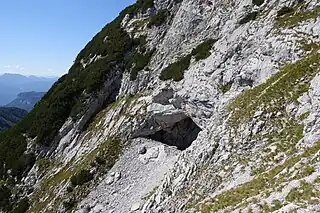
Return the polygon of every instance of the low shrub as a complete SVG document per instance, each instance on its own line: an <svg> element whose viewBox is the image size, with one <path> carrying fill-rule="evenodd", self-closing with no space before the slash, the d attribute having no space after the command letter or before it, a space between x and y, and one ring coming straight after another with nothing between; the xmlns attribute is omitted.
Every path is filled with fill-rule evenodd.
<svg viewBox="0 0 320 213"><path fill-rule="evenodd" d="M167 67L163 69L160 75L160 80L169 80L171 79L175 81L179 81L183 79L184 75L184 71L189 68L190 64L191 57L194 56L196 61L207 58L210 54L210 49L211 51L212 47L216 41L215 39L208 39L200 44L194 49L192 50L191 54L189 54L181 58L176 62L171 64Z"/></svg>
<svg viewBox="0 0 320 213"><path fill-rule="evenodd" d="M194 49L193 48L192 54L195 58L196 62L197 61L207 58L209 55L210 57L210 51L212 48L212 47L216 41L217 40L212 39L208 39L200 44Z"/></svg>
<svg viewBox="0 0 320 213"><path fill-rule="evenodd" d="M30 206L28 198L24 198L20 200L17 205L11 212L12 213L24 213L28 211L26 210L28 210Z"/></svg>
<svg viewBox="0 0 320 213"><path fill-rule="evenodd" d="M50 168L51 164L51 163L50 159L46 158L41 158L37 160L36 163L36 164L38 167L39 172L41 173L48 170Z"/></svg>
<svg viewBox="0 0 320 213"><path fill-rule="evenodd" d="M230 83L224 84L219 86L219 90L224 94L228 92L231 88L232 86L232 82L228 82Z"/></svg>
<svg viewBox="0 0 320 213"><path fill-rule="evenodd" d="M264 0L252 0L252 3L257 6L261 6L264 2Z"/></svg>
<svg viewBox="0 0 320 213"><path fill-rule="evenodd" d="M71 209L75 206L76 202L74 199L69 199L64 201L63 202L63 206L66 210L70 210Z"/></svg>
<svg viewBox="0 0 320 213"><path fill-rule="evenodd" d="M277 13L277 17L280 17L286 14L294 12L294 9L290 7L284 7L280 9Z"/></svg>
<svg viewBox="0 0 320 213"><path fill-rule="evenodd" d="M73 175L70 180L72 185L74 186L81 185L90 181L93 179L93 174L91 174L89 170L84 169L79 172Z"/></svg>
<svg viewBox="0 0 320 213"><path fill-rule="evenodd" d="M181 59L174 63L169 65L168 67L163 70L162 71L160 75L160 80L167 80L171 79L175 81L179 81L183 79L184 75L184 71L189 68L190 64L191 57L191 53L186 56L181 58Z"/></svg>
<svg viewBox="0 0 320 213"><path fill-rule="evenodd" d="M151 58L154 51L153 50L144 54L138 53L133 57L133 62L132 60L133 67L130 72L130 80L136 80L137 76L139 72L140 71L144 69L149 63Z"/></svg>
<svg viewBox="0 0 320 213"><path fill-rule="evenodd" d="M11 190L6 186L1 183L0 184L0 212L2 211L6 211L10 206L10 200L11 194Z"/></svg>
<svg viewBox="0 0 320 213"><path fill-rule="evenodd" d="M106 160L101 156L100 155L95 157L95 162L99 165L105 165L106 164Z"/></svg>
<svg viewBox="0 0 320 213"><path fill-rule="evenodd" d="M240 26L241 25L249 22L255 20L258 14L258 12L253 12L249 13L243 18L239 21Z"/></svg>
<svg viewBox="0 0 320 213"><path fill-rule="evenodd" d="M168 16L169 16L169 11L167 10L159 10L156 14L152 16L147 26L149 27L147 28L151 28L153 26L160 26L166 21Z"/></svg>
<svg viewBox="0 0 320 213"><path fill-rule="evenodd" d="M102 162L106 169L111 169L118 159L121 152L122 148L120 140L116 139L112 139L114 140L107 141L100 149L99 153L97 157L104 161L104 164L101 160L100 164ZM99 163L98 161L97 163ZM96 159L97 161L97 158Z"/></svg>

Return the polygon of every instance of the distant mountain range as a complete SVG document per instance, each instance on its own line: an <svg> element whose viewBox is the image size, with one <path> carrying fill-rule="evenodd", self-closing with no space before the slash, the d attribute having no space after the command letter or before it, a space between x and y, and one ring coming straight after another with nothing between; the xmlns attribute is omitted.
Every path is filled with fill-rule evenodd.
<svg viewBox="0 0 320 213"><path fill-rule="evenodd" d="M6 129L11 127L16 124L23 118L27 115L28 112L25 110L17 108L7 107L0 107L0 132Z"/></svg>
<svg viewBox="0 0 320 213"><path fill-rule="evenodd" d="M25 76L17 74L2 74L4 75L0 75L0 106L2 106L6 105L11 102L21 93L33 91L42 92L46 92L52 85L57 79L57 77L51 77L47 78L45 77L29 76Z"/></svg>
<svg viewBox="0 0 320 213"><path fill-rule="evenodd" d="M45 92L37 92L31 91L33 92L29 92L19 93L16 99L5 106L8 107L14 107L26 110L27 111L31 111L36 103L45 95Z"/></svg>

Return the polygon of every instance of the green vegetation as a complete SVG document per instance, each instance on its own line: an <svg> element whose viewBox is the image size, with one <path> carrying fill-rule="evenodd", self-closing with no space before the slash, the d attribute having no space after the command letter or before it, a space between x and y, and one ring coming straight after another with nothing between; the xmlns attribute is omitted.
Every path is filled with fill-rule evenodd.
<svg viewBox="0 0 320 213"><path fill-rule="evenodd" d="M147 63L149 56L148 51L144 51L143 44L138 43L127 34L121 27L121 22L127 14L132 15L142 12L154 6L153 0L138 0L136 4L130 6L120 13L118 17L113 21L105 26L81 51L76 58L68 73L60 78L36 106L19 124L12 128L1 133L0 138L0 180L11 180L11 185L6 186L13 194L16 190L15 186L26 173L35 164L35 155L32 153L26 153L27 149L27 140L33 139L39 146L50 147L53 140L68 117L72 117L76 120L86 112L90 103L89 98L95 97L105 81L116 76L121 77L122 73L126 71L130 62L134 61L136 65L134 69L139 69ZM32 200L31 204L32 208L41 209L49 203L48 199L44 202L40 202L40 198L55 196L50 187L58 185L69 179L73 175L80 170L66 167L65 169L45 179L41 189L44 193L38 192ZM49 162L43 161L39 161L40 170L44 170ZM131 60L137 53L141 53L143 57L136 56L137 60ZM10 204L16 202L16 200L10 200ZM5 198L2 202L6 203ZM36 202L37 206L32 205ZM115 100L107 100L111 102ZM11 173L7 173L10 169Z"/></svg>
<svg viewBox="0 0 320 213"><path fill-rule="evenodd" d="M96 149L85 155L85 157L78 162L75 162L72 160L55 174L47 174L44 179L39 188L38 187L31 198L31 207L30 212L38 212L46 207L49 203L53 201L53 208L58 208L61 203L68 200L69 197L74 197L74 205L77 201L77 200L86 195L89 191L89 187L91 182L98 176L107 172L116 162L122 150L122 145L120 139L111 139L104 142L98 147ZM97 173L94 175L90 174L89 170L92 166L91 163L96 160L97 157L104 159L105 163L99 164ZM67 198L61 197L57 198L54 189L59 191L59 188L67 185L70 181L73 186L73 187L67 187L66 191L68 192ZM62 165L57 165L55 166L59 167ZM68 206L69 203L64 203ZM56 200L52 199L56 198ZM72 208L71 206L68 207Z"/></svg>
<svg viewBox="0 0 320 213"><path fill-rule="evenodd" d="M221 85L219 87L220 92L222 92L224 94L230 90L232 86L232 82L229 82L229 83Z"/></svg>
<svg viewBox="0 0 320 213"><path fill-rule="evenodd" d="M252 89L246 91L231 104L229 108L232 112L232 115L228 123L232 126L236 126L240 123L246 122L253 116L254 112L258 110L263 106L263 109L267 112L279 112L283 111L285 106L290 103L295 102L303 93L308 91L309 87L309 83L314 76L319 72L320 60L320 53L312 53L301 60L292 64L288 64L280 71L269 79L264 83Z"/></svg>
<svg viewBox="0 0 320 213"><path fill-rule="evenodd" d="M0 177L3 181L9 178L18 182L25 172L32 167L35 161L35 156L31 153L25 153L27 146L27 139L35 139L35 142L42 146L49 146L68 117L79 118L87 111L89 102L88 99L95 96L105 81L112 76L117 75L121 76L137 51L143 49L121 28L121 22L126 14L133 15L146 10L154 6L153 0L138 0L136 4L130 6L120 13L116 19L107 25L81 50L68 73L60 78L29 114L16 126L0 134ZM144 55L143 60L137 60L137 69L146 64L148 56L144 51L140 53ZM93 58L94 63L89 63ZM70 177L69 175L60 173L63 175ZM8 170L12 171L9 176ZM13 185L17 182L14 181Z"/></svg>
<svg viewBox="0 0 320 213"><path fill-rule="evenodd" d="M93 178L93 174L91 174L89 170L85 169L83 169L81 170L72 176L70 180L73 186L82 185L85 183L86 183L92 180Z"/></svg>
<svg viewBox="0 0 320 213"><path fill-rule="evenodd" d="M68 179L74 174L82 168L79 166L81 168L74 168L74 171L70 166L71 162L70 164L68 164L64 167L58 172L54 174L48 175L44 177L42 182L39 188L36 189L34 193L30 199L30 208L29 212L40 212L40 210L42 210L55 198L56 194L57 193L53 190L55 189L57 190L56 186L57 187L58 187L67 183ZM57 204L58 205L61 203Z"/></svg>
<svg viewBox="0 0 320 213"><path fill-rule="evenodd" d="M263 156L261 165L253 171L253 174L258 174L262 172L272 168L283 159L279 157L275 162L274 158L281 152L287 155L291 155L297 152L296 148L296 144L302 139L303 135L303 126L293 119L291 119L284 117L277 119L271 119L269 126L277 127L283 129L280 131L270 131L263 137L268 139L268 144L274 146L276 150L272 151L268 148L264 149L263 152L264 156ZM269 164L270 162L274 162L274 164Z"/></svg>
<svg viewBox="0 0 320 213"><path fill-rule="evenodd" d="M280 27L291 27L295 26L299 23L310 19L314 19L318 17L319 17L320 11L320 7L318 6L319 7L315 7L315 9L311 11L309 11L305 9L297 7L295 8L289 8L285 7L278 11L277 18L277 25Z"/></svg>
<svg viewBox="0 0 320 213"><path fill-rule="evenodd" d="M309 43L305 41L301 42L300 41L303 50L308 51L312 51L312 52L316 51L320 49L320 45L319 43L315 43L313 42ZM319 11L320 13L320 10Z"/></svg>
<svg viewBox="0 0 320 213"><path fill-rule="evenodd" d="M133 62L135 66L132 69L130 73L130 80L136 80L139 71L140 71L146 66L148 65L150 59L152 54L148 53L145 55L138 53L138 55L137 53L133 59L134 62Z"/></svg>
<svg viewBox="0 0 320 213"><path fill-rule="evenodd" d="M96 157L95 159L100 158L100 160L104 160L104 163L102 163L107 169L111 169L116 162L121 152L122 148L120 141L116 140L112 140L105 143L100 147Z"/></svg>
<svg viewBox="0 0 320 213"><path fill-rule="evenodd" d="M304 170L304 176L308 176L312 174L312 173L316 171L315 170L314 166L307 166Z"/></svg>
<svg viewBox="0 0 320 213"><path fill-rule="evenodd" d="M24 198L20 200L17 205L11 212L12 213L24 213L28 210L30 205L29 202L28 198Z"/></svg>
<svg viewBox="0 0 320 213"><path fill-rule="evenodd" d="M145 44L147 43L144 36L139 37L141 38L135 40L135 42L138 47L133 55L131 59L128 63L127 68L130 69L131 67L130 74L130 80L136 80L136 79L138 75L139 71L143 70L149 63L152 56L155 51L155 49L154 49L150 51L147 50Z"/></svg>
<svg viewBox="0 0 320 213"><path fill-rule="evenodd" d="M131 15L131 16L136 14L140 11L144 12L145 11L150 8L152 8L154 7L154 3L153 0L137 0L136 3L128 7L121 12L119 16L122 17L123 17L127 14Z"/></svg>
<svg viewBox="0 0 320 213"><path fill-rule="evenodd" d="M11 127L16 124L26 116L28 112L24 110L18 108L6 107L0 107L0 132Z"/></svg>
<svg viewBox="0 0 320 213"><path fill-rule="evenodd" d="M252 0L252 3L257 6L261 6L264 2L264 0Z"/></svg>
<svg viewBox="0 0 320 213"><path fill-rule="evenodd" d="M224 192L212 199L212 201L205 204L199 204L198 208L200 208L202 212L215 212L222 209L233 206L233 207L247 199L255 196L264 192L269 189L273 189L281 184L285 180L286 174L281 172L292 167L303 158L310 158L316 154L320 149L320 141L313 146L304 150L301 154L288 158L285 162L269 171L259 174L252 180L237 187ZM309 189L311 186L307 184L302 183L301 187L304 190L298 192L301 200L309 200L313 195L313 191ZM285 199L290 200L295 200L298 194L294 191ZM315 195L319 196L319 191Z"/></svg>
<svg viewBox="0 0 320 213"><path fill-rule="evenodd" d="M47 171L52 165L52 163L50 159L46 158L41 158L37 160L36 163L37 166L40 173Z"/></svg>
<svg viewBox="0 0 320 213"><path fill-rule="evenodd" d="M76 201L73 199L66 199L68 200L63 201L63 206L66 210L70 210L71 209L76 205Z"/></svg>
<svg viewBox="0 0 320 213"><path fill-rule="evenodd" d="M299 119L302 120L306 120L304 119L308 118L309 114L310 116L310 111L303 113L300 117Z"/></svg>
<svg viewBox="0 0 320 213"><path fill-rule="evenodd" d="M194 56L196 61L198 61L206 58L210 56L210 50L211 50L213 45L215 44L216 40L214 39L208 39L200 44L194 49L193 50L191 54Z"/></svg>
<svg viewBox="0 0 320 213"><path fill-rule="evenodd" d="M258 119L266 121L264 129L269 133L264 132L253 137L258 140L266 139L266 147L261 154L259 166L254 172L255 176L253 180L238 186L214 197L210 202L198 204L197 209L203 212L216 212L220 210L228 208L228 212L238 205L245 205L246 200L253 198L258 195L268 197L269 193L283 187L282 183L286 183L295 179L301 179L312 174L315 170L311 159L313 159L315 154L320 150L320 142L316 143L313 147L297 150L296 146L303 136L303 125L287 114L285 108L288 104L295 103L303 93L308 91L310 82L319 71L320 60L320 54L314 51L297 62L284 66L282 70L269 79L263 84L245 92L234 101L230 106L231 116L229 124L236 132L240 124L250 122L255 112L259 110L263 111L263 115ZM314 191L308 185L302 184L303 190L294 190L288 195L287 200L291 201L296 200L299 196L303 201L308 201L313 196L319 193ZM265 211L273 211L281 207L281 203L277 202L271 206L265 205L259 206ZM304 168L298 171L291 169L298 163L305 162L306 158L311 160L302 165ZM264 114L274 114L269 118L264 120Z"/></svg>
<svg viewBox="0 0 320 213"><path fill-rule="evenodd" d="M294 11L295 10L291 7L284 7L280 9L277 13L277 17L280 17L286 14L292 14Z"/></svg>
<svg viewBox="0 0 320 213"><path fill-rule="evenodd" d="M24 213L29 207L29 202L28 198L23 198L19 200L18 198L14 198L12 197L12 193L9 187L5 185L3 184L5 183L0 183L0 211L6 211L12 213Z"/></svg>
<svg viewBox="0 0 320 213"><path fill-rule="evenodd" d="M253 12L249 13L243 18L239 21L240 26L241 25L249 22L255 20L258 15L258 12Z"/></svg>
<svg viewBox="0 0 320 213"><path fill-rule="evenodd" d="M0 183L0 210L5 211L10 210L11 206L10 199L11 195L11 191L7 186L2 183Z"/></svg>
<svg viewBox="0 0 320 213"><path fill-rule="evenodd" d="M162 25L166 21L168 16L169 16L169 11L167 10L159 10L156 14L152 16L147 26L150 28L153 26L157 26L157 27Z"/></svg>
<svg viewBox="0 0 320 213"><path fill-rule="evenodd" d="M191 57L194 56L196 61L207 58L209 55L210 57L210 51L216 40L212 39L208 39L200 44L194 49L193 49L192 53L180 58L178 61L171 64L167 67L163 69L160 75L160 80L169 80L171 79L175 81L179 81L183 79L184 75L184 71L189 68L190 64Z"/></svg>
<svg viewBox="0 0 320 213"><path fill-rule="evenodd" d="M154 1L152 0L137 0L136 5L135 3L136 8L143 10L143 11L149 8L155 7L154 6Z"/></svg>
<svg viewBox="0 0 320 213"><path fill-rule="evenodd" d="M272 203L272 208L270 209L272 212L277 210L281 208L282 208L282 204L280 200L273 200Z"/></svg>
<svg viewBox="0 0 320 213"><path fill-rule="evenodd" d="M191 54L181 58L176 62L172 64L171 64L161 72L160 76L160 80L167 80L171 79L175 81L179 81L183 79L184 75L184 71L189 68L190 64L191 56Z"/></svg>
<svg viewBox="0 0 320 213"><path fill-rule="evenodd" d="M295 188L290 191L286 197L286 201L291 202L303 201L307 201L311 200L311 198L320 196L320 192L317 190L310 184L302 180L299 188Z"/></svg>

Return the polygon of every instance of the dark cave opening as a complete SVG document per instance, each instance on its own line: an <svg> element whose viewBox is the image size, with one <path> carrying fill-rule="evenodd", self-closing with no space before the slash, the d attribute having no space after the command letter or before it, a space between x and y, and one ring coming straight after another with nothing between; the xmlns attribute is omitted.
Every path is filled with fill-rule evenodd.
<svg viewBox="0 0 320 213"><path fill-rule="evenodd" d="M201 130L202 129L196 125L191 118L186 118L176 123L172 126L161 130L153 134L148 136L148 138L168 145L171 146L175 146L180 150L184 150L189 147L196 138Z"/></svg>

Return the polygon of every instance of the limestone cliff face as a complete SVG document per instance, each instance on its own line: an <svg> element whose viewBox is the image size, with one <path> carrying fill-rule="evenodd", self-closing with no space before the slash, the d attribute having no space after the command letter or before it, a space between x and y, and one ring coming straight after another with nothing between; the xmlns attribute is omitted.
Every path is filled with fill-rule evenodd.
<svg viewBox="0 0 320 213"><path fill-rule="evenodd" d="M22 182L22 187L32 189L28 195L31 206L28 212L241 212L295 211L302 212L320 212L320 166L319 162L320 134L320 0L180 0L156 0L141 12L123 15L120 26L133 40L144 39L144 45L136 48L137 52L129 66L119 66L106 79L96 96L88 99L89 106L79 119L67 119L50 148L41 150L36 162ZM103 57L89 53L87 58L80 58L83 67L99 62ZM108 42L108 33L102 41Z"/></svg>

